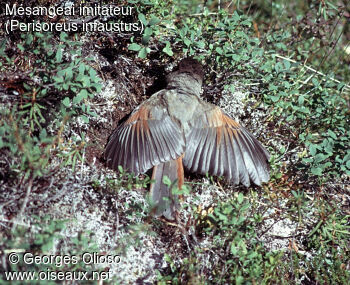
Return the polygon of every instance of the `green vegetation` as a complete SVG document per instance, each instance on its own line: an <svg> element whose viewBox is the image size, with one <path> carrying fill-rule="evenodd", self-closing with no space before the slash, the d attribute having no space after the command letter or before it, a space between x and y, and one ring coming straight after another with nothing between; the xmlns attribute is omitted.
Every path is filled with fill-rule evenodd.
<svg viewBox="0 0 350 285"><path fill-rule="evenodd" d="M82 260L83 253L91 253L99 251L97 246L93 241L95 236L91 233L77 233L77 236L68 240L60 233L64 229L67 221L61 220L57 220L53 221L49 216L40 217L32 216L37 221L30 226L36 231L30 233L25 226L20 225L12 231L12 234L1 239L0 248L11 249L18 257L18 263L10 263L4 266L5 272L35 272L34 284L55 284L59 277L52 273L60 272L69 277L70 272L76 272L78 277L78 272L86 272L87 276L92 278L94 272L103 272L104 268L95 267L94 264L87 266ZM55 254L50 253L55 243L64 243L69 249L69 251L55 252ZM12 281L11 284L23 284L23 281ZM35 261L38 256L41 256L42 262ZM0 276L0 281L5 282L5 276ZM86 259L90 258L89 255Z"/></svg>
<svg viewBox="0 0 350 285"><path fill-rule="evenodd" d="M126 256L130 247L142 248L145 237L163 241L166 266L158 267L148 274L161 284L296 284L346 284L350 278L350 238L349 209L350 143L349 100L350 96L349 41L350 30L347 16L350 12L344 1L298 1L291 3L284 1L236 1L181 1L177 3L153 0L123 1L136 8L133 15L121 19L127 22L141 22L143 32L109 35L99 32L89 34L56 32L0 33L0 213L0 255L14 248L44 255L59 248L59 253L79 255L84 251L100 251L93 234L78 231L76 237L68 241L63 235L68 220L54 219L49 215L52 208L34 198L46 191L51 203L73 191L90 191L96 195L116 197L103 205L115 214L116 223L109 228L116 231L117 240L109 246L114 253ZM248 91L245 110L249 121L261 109L265 114L256 131L271 153L271 181L260 189L235 188L217 179L211 179L215 191L227 193L225 200L212 191L210 206L183 206L186 213L179 225L153 219L149 214L152 205L136 196L129 200L125 195L144 195L150 180L148 176L136 177L121 170L119 174L111 174L103 165L90 162L100 159L106 139L101 133L111 132L111 126L101 119L115 120L114 111L119 119L141 102L152 70L149 63L163 67L185 56L193 56L206 64L204 97L217 104L223 93L234 94L238 89ZM273 232L270 222L289 221L295 228L287 234ZM106 99L99 96L109 79L117 81L116 96ZM46 270L47 266L12 265L0 263L7 270ZM209 186L194 178L192 191L185 198L205 190ZM80 263L64 267L64 271L97 270ZM51 185L66 189L62 196L50 193ZM106 69L101 68L101 54L107 58ZM108 101L114 100L115 109L108 107ZM51 5L43 1L36 1L42 5ZM284 243L281 249L273 245ZM121 20L111 17L107 21Z"/></svg>

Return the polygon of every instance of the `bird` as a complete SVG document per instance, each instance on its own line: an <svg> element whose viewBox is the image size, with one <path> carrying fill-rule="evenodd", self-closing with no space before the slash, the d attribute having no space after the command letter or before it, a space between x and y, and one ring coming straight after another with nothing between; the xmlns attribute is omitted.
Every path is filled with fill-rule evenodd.
<svg viewBox="0 0 350 285"><path fill-rule="evenodd" d="M151 201L154 206L153 215L157 217L162 216L171 221L175 219L180 202L175 190L181 189L184 184L184 170L194 173L222 176L236 185L240 183L249 188L251 182L259 186L269 180L269 153L251 133L217 106L201 99L204 70L203 65L197 60L191 57L187 57L179 62L178 67L166 77L167 84L165 89L158 91L138 106L123 123L118 126L111 135L105 148L104 155L107 166L117 171L119 166L136 175L143 173L153 168L150 190ZM172 184L164 180L164 176L168 177Z"/></svg>

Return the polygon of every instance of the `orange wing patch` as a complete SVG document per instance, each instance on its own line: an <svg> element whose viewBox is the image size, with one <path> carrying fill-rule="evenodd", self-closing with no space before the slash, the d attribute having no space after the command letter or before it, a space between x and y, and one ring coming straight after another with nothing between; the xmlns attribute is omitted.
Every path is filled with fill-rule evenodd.
<svg viewBox="0 0 350 285"><path fill-rule="evenodd" d="M184 183L184 174L183 163L182 161L183 155L182 155L176 159L177 169L178 184L178 188L181 189Z"/></svg>
<svg viewBox="0 0 350 285"><path fill-rule="evenodd" d="M136 127L136 132L138 135L140 131L140 127L149 134L149 126L147 122L150 117L150 111L149 109L145 107L141 107L138 111L131 115L125 123L128 124L133 124L132 128L135 129Z"/></svg>
<svg viewBox="0 0 350 285"><path fill-rule="evenodd" d="M242 127L237 122L224 114L219 108L215 108L215 110L207 117L208 121L210 127L216 127L217 137L216 143L218 147L221 143L223 131L225 135L228 130L231 134L231 129L237 139L238 134L237 133L237 129L239 129Z"/></svg>
<svg viewBox="0 0 350 285"><path fill-rule="evenodd" d="M221 118L223 123L232 127L236 129L238 129L242 127L234 120L227 116L223 113L221 111Z"/></svg>
<svg viewBox="0 0 350 285"><path fill-rule="evenodd" d="M131 124L132 123L139 120L147 120L149 118L149 114L150 112L148 108L144 107L140 107L140 109L136 112L130 116L126 122L127 123Z"/></svg>

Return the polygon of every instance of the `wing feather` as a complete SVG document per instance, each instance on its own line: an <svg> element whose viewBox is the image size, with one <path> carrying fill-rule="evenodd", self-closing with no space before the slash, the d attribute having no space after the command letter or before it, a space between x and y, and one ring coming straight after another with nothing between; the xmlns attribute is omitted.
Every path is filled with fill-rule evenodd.
<svg viewBox="0 0 350 285"><path fill-rule="evenodd" d="M162 107L162 104L155 104L151 107L147 107L143 104L130 115L132 116L117 128L111 136L105 150L105 158L109 167L118 170L119 164L125 169L136 174L143 173L152 167L160 163L165 162L171 159L175 159L183 154L185 147L184 136L182 130L177 123L170 118L165 107Z"/></svg>
<svg viewBox="0 0 350 285"><path fill-rule="evenodd" d="M236 184L241 183L248 187L251 181L259 186L262 182L266 182L269 178L269 169L268 164L269 154L260 143L244 128L231 118L222 112L220 108L214 106L209 110L204 112L192 120L192 124L189 130L186 134L186 151L183 161L186 168L193 172L198 172L204 174L208 173L212 175L222 176L223 175Z"/></svg>

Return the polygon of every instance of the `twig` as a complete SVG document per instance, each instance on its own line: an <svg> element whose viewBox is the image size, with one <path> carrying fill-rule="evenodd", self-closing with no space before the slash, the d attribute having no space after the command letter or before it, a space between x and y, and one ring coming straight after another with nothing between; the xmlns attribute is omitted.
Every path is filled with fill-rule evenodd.
<svg viewBox="0 0 350 285"><path fill-rule="evenodd" d="M285 151L283 155L277 159L276 160L275 162L278 162L284 158L284 157L287 153L289 148L290 143L289 141Z"/></svg>
<svg viewBox="0 0 350 285"><path fill-rule="evenodd" d="M300 233L296 234L287 236L275 235L271 234L273 235L268 235L267 237L279 239L288 239L298 237L305 235L304 233Z"/></svg>
<svg viewBox="0 0 350 285"><path fill-rule="evenodd" d="M319 75L326 77L327 76L323 73L318 71L313 68L310 67L305 64L302 64L302 66L311 71ZM276 54L274 55L277 57L286 60L290 62L296 63L300 63L292 59ZM334 78L330 77L329 78L329 79L337 83L341 83L340 81ZM346 84L345 83L344 89L350 90L350 86Z"/></svg>
<svg viewBox="0 0 350 285"><path fill-rule="evenodd" d="M16 219L20 218L23 214L28 202L32 187L33 182L33 178L32 175L29 181L27 189L25 198L22 205L19 213L16 218ZM13 231L14 231L17 225L17 223L13 223L12 230Z"/></svg>
<svg viewBox="0 0 350 285"><path fill-rule="evenodd" d="M116 243L118 242L119 238L119 226L120 228L119 219L118 204L117 198L115 203L116 213L116 230L115 239Z"/></svg>
<svg viewBox="0 0 350 285"><path fill-rule="evenodd" d="M26 223L10 220L5 219L2 217L0 217L0 222L15 224L21 226L26 227L28 228L33 227L40 230L41 229L40 227L35 225L25 224Z"/></svg>
<svg viewBox="0 0 350 285"><path fill-rule="evenodd" d="M67 182L65 183L64 183L60 190L59 189L58 193L51 197L45 200L44 205L46 205L50 202L59 198L66 194L66 193L69 189L68 187L64 187L69 183ZM51 183L50 183L49 187L46 188L46 190L50 189L51 188L53 179L51 179Z"/></svg>

